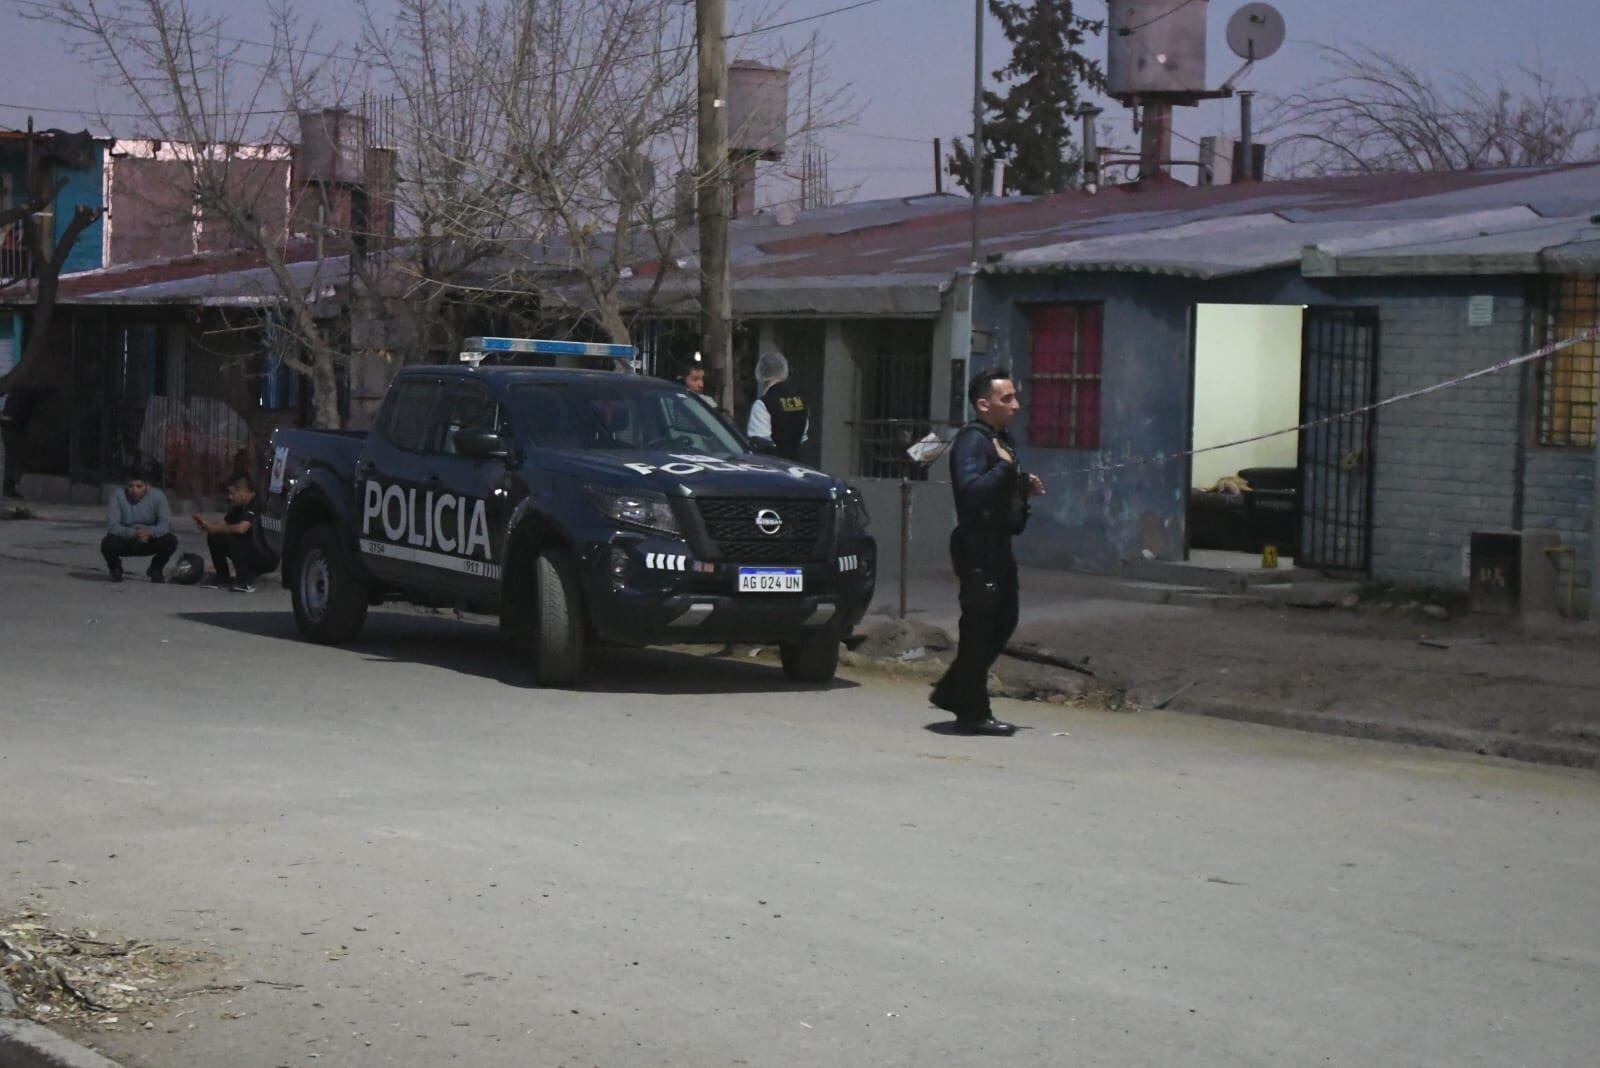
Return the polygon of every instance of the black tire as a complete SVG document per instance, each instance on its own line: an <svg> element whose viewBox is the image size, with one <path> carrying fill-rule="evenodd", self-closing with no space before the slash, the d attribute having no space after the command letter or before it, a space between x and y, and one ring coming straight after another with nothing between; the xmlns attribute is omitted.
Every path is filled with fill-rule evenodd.
<svg viewBox="0 0 1600 1068"><path fill-rule="evenodd" d="M839 664L841 645L839 635L830 629L826 629L800 641L780 644L780 656L785 676L796 682L817 684L830 682L834 679Z"/></svg>
<svg viewBox="0 0 1600 1068"><path fill-rule="evenodd" d="M301 539L294 563L294 574L289 576L294 614L298 629L306 639L321 644L342 644L354 640L362 629L368 610L368 588L350 566L345 550L335 530L329 525L319 525L306 532Z"/></svg>
<svg viewBox="0 0 1600 1068"><path fill-rule="evenodd" d="M566 554L559 550L546 550L539 553L534 562L533 615L530 640L524 643L527 652L532 655L534 680L541 686L565 686L577 683L582 676L586 639L580 588Z"/></svg>

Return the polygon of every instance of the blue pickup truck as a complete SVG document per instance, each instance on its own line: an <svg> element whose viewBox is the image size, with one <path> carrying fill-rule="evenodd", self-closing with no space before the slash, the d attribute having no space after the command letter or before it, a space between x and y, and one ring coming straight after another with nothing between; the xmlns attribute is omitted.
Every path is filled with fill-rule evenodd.
<svg viewBox="0 0 1600 1068"><path fill-rule="evenodd" d="M262 521L267 540L279 552L299 631L310 641L341 644L358 636L369 606L396 600L496 615L540 685L569 685L580 680L586 650L594 643L632 645L742 642L779 645L784 672L797 681L824 683L836 674L841 642L865 614L875 586L875 547L862 498L840 479L759 452L702 399L673 384L622 371L474 364L406 368L391 383L372 433L280 429L273 437Z"/></svg>

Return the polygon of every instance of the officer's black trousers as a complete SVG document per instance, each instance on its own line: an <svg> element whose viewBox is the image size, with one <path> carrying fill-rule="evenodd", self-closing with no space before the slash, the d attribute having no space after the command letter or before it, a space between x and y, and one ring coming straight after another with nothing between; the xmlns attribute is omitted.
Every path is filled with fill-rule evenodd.
<svg viewBox="0 0 1600 1068"><path fill-rule="evenodd" d="M1017 626L1019 610L1018 578L1009 538L975 536L958 528L951 538L952 561L960 583L960 608L959 641L956 659L934 690L934 701L940 706L953 711L961 723L978 723L990 717L987 682L990 669L1003 650Z"/></svg>
<svg viewBox="0 0 1600 1068"><path fill-rule="evenodd" d="M274 569L278 562L255 544L250 534L213 533L208 535L207 543L218 580L225 583L231 581L233 572L237 573L238 580L248 585L253 583L258 576Z"/></svg>

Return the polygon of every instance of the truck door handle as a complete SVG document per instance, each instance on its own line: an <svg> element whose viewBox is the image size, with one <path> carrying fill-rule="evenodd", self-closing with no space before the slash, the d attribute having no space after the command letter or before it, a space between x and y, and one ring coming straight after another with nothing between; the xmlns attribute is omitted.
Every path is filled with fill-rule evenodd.
<svg viewBox="0 0 1600 1068"><path fill-rule="evenodd" d="M428 476L427 481L430 485L435 485L442 482L442 477L437 473L433 473Z"/></svg>

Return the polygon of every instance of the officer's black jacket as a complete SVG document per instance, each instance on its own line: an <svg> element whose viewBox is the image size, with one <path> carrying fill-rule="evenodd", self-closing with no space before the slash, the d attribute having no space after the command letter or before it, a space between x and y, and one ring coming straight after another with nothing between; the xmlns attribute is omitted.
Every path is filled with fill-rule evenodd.
<svg viewBox="0 0 1600 1068"><path fill-rule="evenodd" d="M997 441L1015 457L1015 447L1008 432L996 430L980 420L974 420L965 425L957 435L950 448L950 468L959 528L969 532L995 535L1007 539L1021 528L1016 510L1021 498L1019 493L1022 474L1015 463L1002 460L997 454L993 443Z"/></svg>

